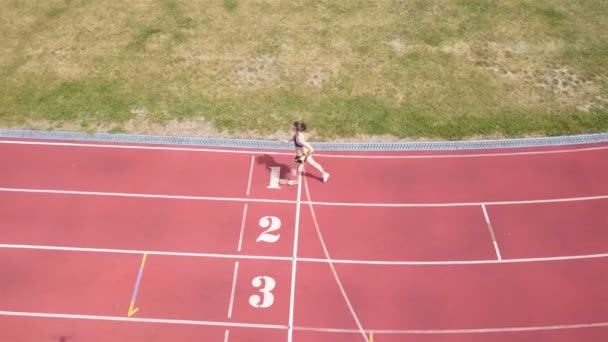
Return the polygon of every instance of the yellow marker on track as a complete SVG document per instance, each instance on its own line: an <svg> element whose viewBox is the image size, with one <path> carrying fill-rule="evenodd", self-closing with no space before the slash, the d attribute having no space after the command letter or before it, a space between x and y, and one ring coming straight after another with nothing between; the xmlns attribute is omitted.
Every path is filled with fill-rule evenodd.
<svg viewBox="0 0 608 342"><path fill-rule="evenodd" d="M139 309L135 307L135 304L139 287L145 264L147 257L147 253L144 253L141 262L138 275L132 296L128 312L128 316L130 317L134 315Z"/></svg>

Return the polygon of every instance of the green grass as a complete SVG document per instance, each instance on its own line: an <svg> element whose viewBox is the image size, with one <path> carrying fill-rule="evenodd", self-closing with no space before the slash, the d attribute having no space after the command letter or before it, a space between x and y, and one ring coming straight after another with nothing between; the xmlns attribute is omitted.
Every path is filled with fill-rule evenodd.
<svg viewBox="0 0 608 342"><path fill-rule="evenodd" d="M384 139L468 139L573 134L608 130L608 8L603 0L388 0L240 1L194 2L182 0L153 0L142 2L71 0L0 0L0 77L0 125L15 128L71 129L89 132L198 134L246 137L277 137L294 119L307 119L316 140L364 139L375 136Z"/></svg>
<svg viewBox="0 0 608 342"><path fill-rule="evenodd" d="M232 12L236 10L238 6L238 0L223 0L223 5L226 10L230 12Z"/></svg>

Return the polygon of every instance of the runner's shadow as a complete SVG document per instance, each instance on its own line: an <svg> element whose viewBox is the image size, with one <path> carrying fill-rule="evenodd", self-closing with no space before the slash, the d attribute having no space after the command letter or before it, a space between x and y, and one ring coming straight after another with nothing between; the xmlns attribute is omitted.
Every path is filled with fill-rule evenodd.
<svg viewBox="0 0 608 342"><path fill-rule="evenodd" d="M271 166L272 167L280 167L280 178L283 179L287 178L290 174L290 170L291 166L286 164L277 162L273 156L266 154L256 158L257 164L263 164L269 171Z"/></svg>
<svg viewBox="0 0 608 342"><path fill-rule="evenodd" d="M263 164L269 171L271 167L280 167L280 178L285 179L290 178L290 170L293 165L290 165L278 162L273 156L267 154L256 158L258 164ZM306 177L322 181L322 177L307 171L303 172L303 177Z"/></svg>

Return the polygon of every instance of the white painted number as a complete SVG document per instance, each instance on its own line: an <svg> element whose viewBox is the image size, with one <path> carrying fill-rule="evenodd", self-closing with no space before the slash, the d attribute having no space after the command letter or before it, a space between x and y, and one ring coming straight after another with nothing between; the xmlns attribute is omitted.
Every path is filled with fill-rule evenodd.
<svg viewBox="0 0 608 342"><path fill-rule="evenodd" d="M266 188L275 189L280 189L279 183L280 179L280 167L270 167L271 171L269 184Z"/></svg>
<svg viewBox="0 0 608 342"><path fill-rule="evenodd" d="M281 234L274 233L270 233L278 230L281 226L281 221L279 218L272 216L263 216L259 221L259 226L262 228L269 228L262 232L256 240L256 242L260 242L260 241L272 243L277 242Z"/></svg>
<svg viewBox="0 0 608 342"><path fill-rule="evenodd" d="M250 296L249 301L250 305L257 308L267 308L271 306L274 302L274 295L270 292L275 288L276 284L274 279L270 277L266 276L256 276L252 281L252 285L256 288L260 288L263 282L264 287L259 290L263 294L262 298L258 295L254 295Z"/></svg>

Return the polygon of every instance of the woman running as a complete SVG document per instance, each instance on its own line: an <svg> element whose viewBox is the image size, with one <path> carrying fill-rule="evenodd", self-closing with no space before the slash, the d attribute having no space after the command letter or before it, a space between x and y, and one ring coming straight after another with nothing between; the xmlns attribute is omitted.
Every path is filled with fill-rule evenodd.
<svg viewBox="0 0 608 342"><path fill-rule="evenodd" d="M294 133L291 141L289 140L283 140L286 143L294 142L296 155L294 158L294 163L291 169L291 176L295 179L288 180L287 184L292 185L297 184L296 175L297 177L297 169L300 164L308 163L320 172L322 176L323 182L327 182L329 178L329 173L325 172L321 165L315 161L312 155L314 151L313 147L306 141L305 133L306 129L306 124L301 121L295 121L293 124L293 129Z"/></svg>

